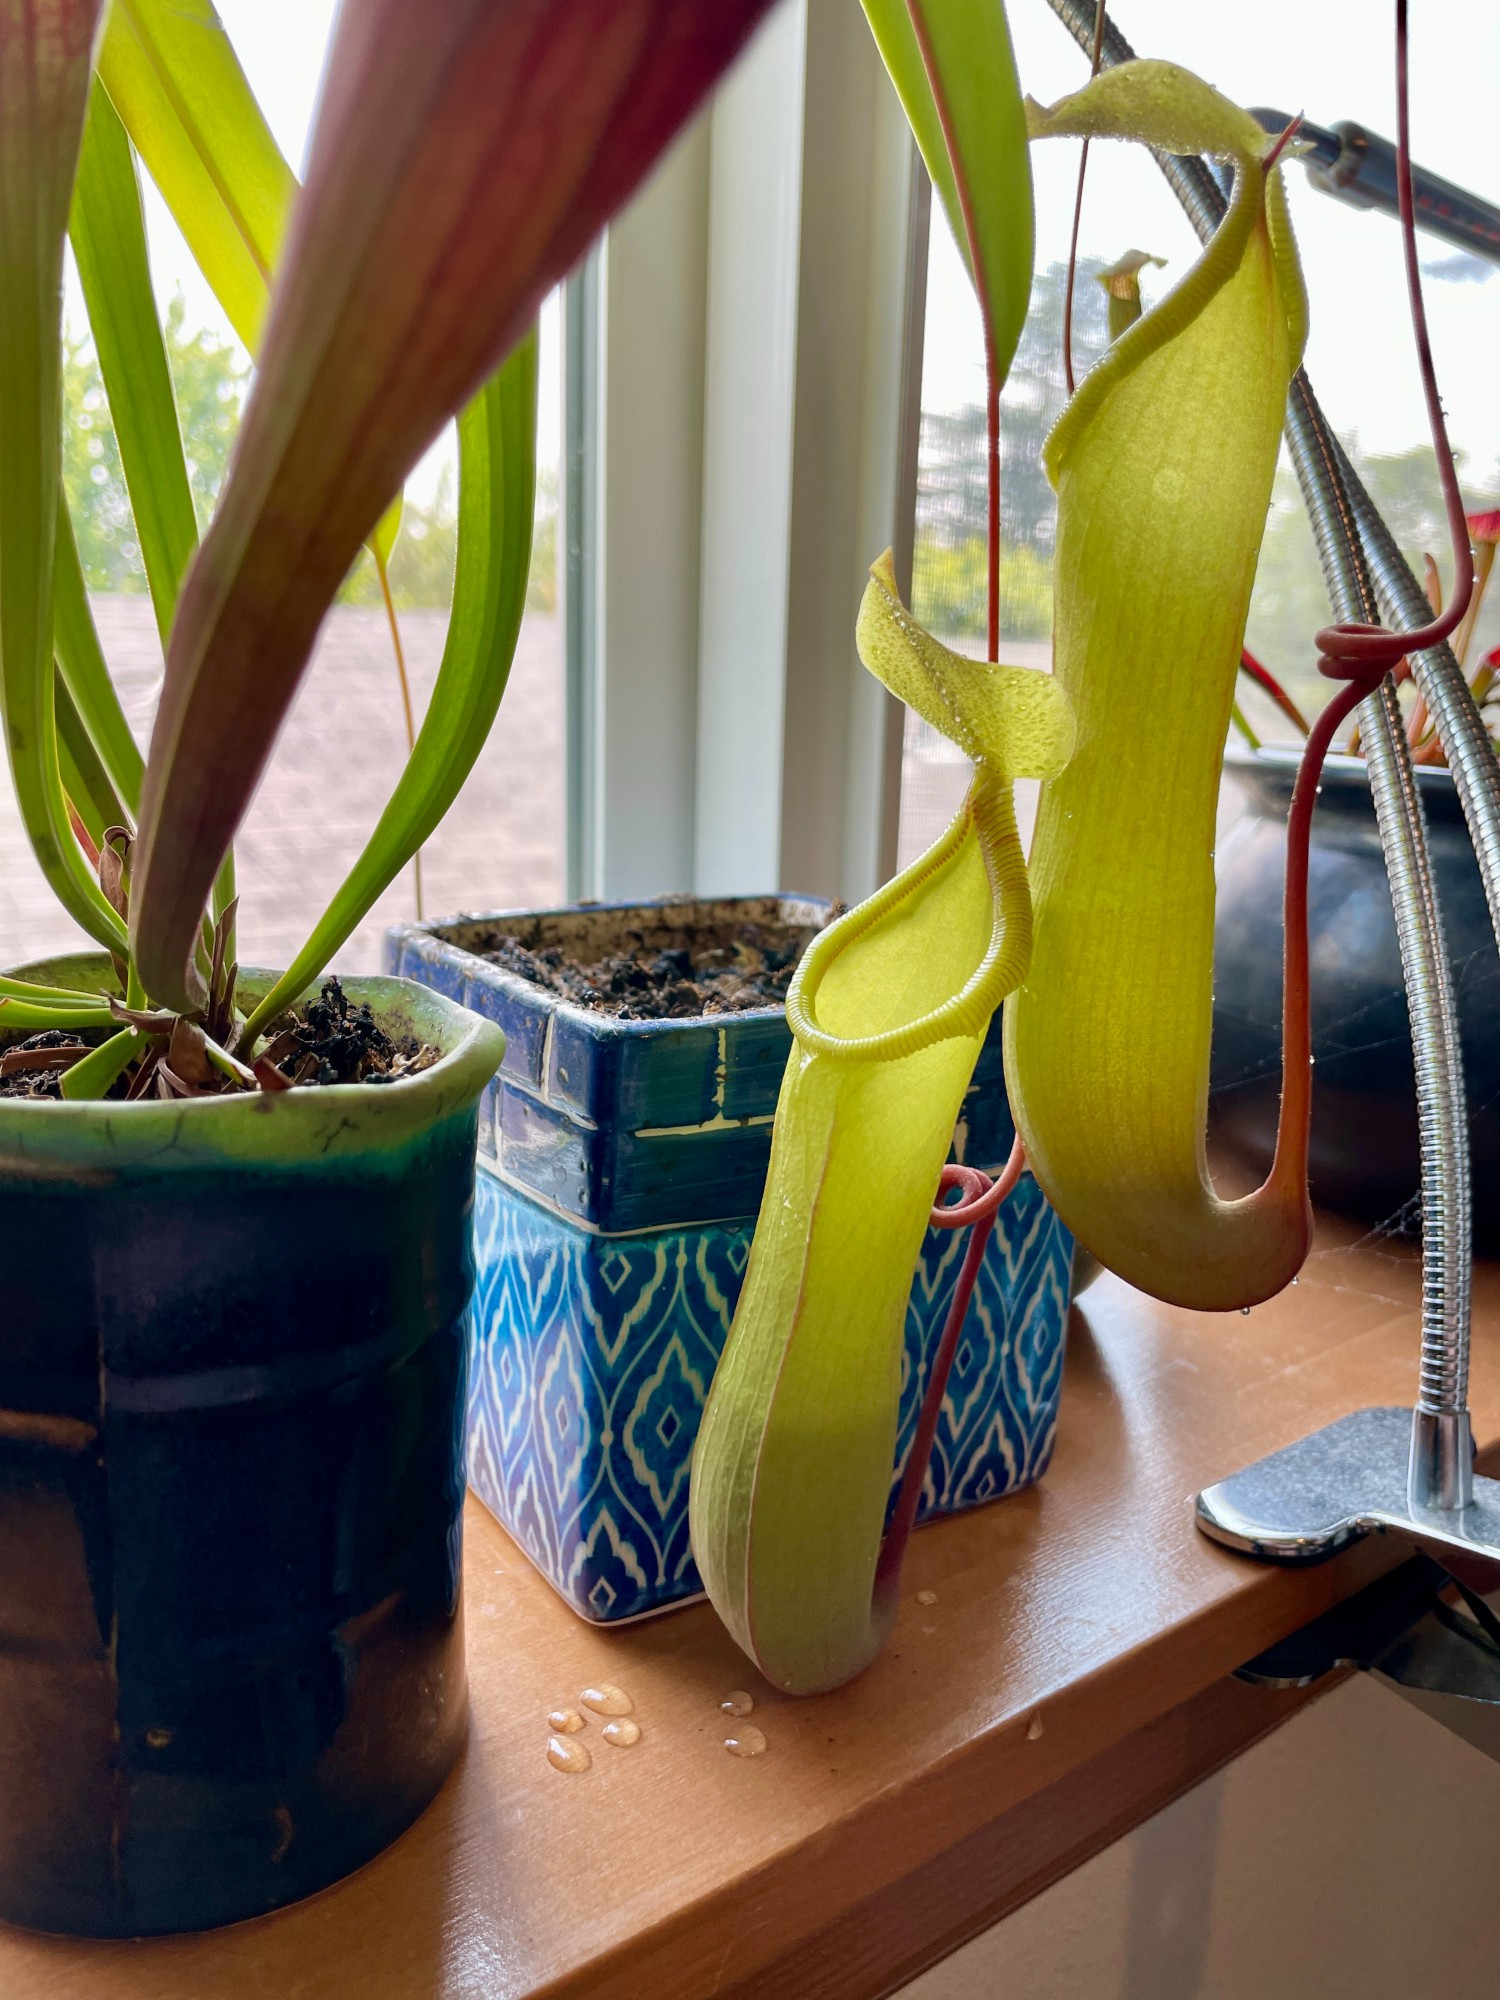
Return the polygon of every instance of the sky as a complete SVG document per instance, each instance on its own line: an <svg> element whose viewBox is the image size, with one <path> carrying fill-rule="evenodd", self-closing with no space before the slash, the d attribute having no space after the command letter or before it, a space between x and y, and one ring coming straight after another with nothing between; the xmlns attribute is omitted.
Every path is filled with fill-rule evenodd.
<svg viewBox="0 0 1500 2000"><path fill-rule="evenodd" d="M1389 0L1113 0L1111 16L1138 52L1182 61L1241 102L1299 110L1323 125L1350 117L1387 136L1395 134ZM1337 428L1357 431L1367 452L1399 451L1427 437L1406 311L1397 228L1381 215L1357 211L1310 189L1300 167L1290 169L1289 190L1312 300L1308 371ZM1500 0L1412 0L1412 115L1415 158L1446 178L1500 199L1500 163L1492 146L1500 78ZM1437 366L1455 445L1468 452L1471 480L1484 481L1500 454L1500 279L1500 268L1484 283L1431 276L1427 292ZM301 168L336 0L219 0L220 13L274 132L294 167ZM1141 148L1109 143L1093 147L1079 249L1110 262L1132 246L1168 257L1167 270L1146 277L1148 300L1181 277L1199 247L1153 163ZM977 311L957 253L940 217L934 220L923 404L944 410L983 400ZM1044 0L1008 0L1023 87L1047 103L1085 80L1086 61ZM1034 148L1038 266L1066 257L1077 157L1075 143L1055 140ZM228 330L160 200L147 185L154 273L163 299L182 288L190 322ZM560 350L554 300L543 335L539 451L555 465L558 447ZM427 498L452 444L450 435L414 473L408 490ZM1427 238L1423 260L1429 265L1455 262L1446 246ZM75 283L69 318L84 323Z"/></svg>
<svg viewBox="0 0 1500 2000"><path fill-rule="evenodd" d="M1170 58L1198 72L1242 104L1272 106L1328 126L1347 118L1394 139L1393 7L1384 0L1114 0L1109 15L1139 54ZM1362 448L1380 454L1427 440L1407 310L1396 223L1315 192L1295 165L1286 178L1311 299L1307 371L1337 429L1358 431ZM1452 182L1500 202L1500 159L1494 146L1500 78L1500 4L1495 0L1414 0L1411 9L1411 107L1414 160ZM1471 480L1500 483L1500 267L1484 283L1429 276L1425 288L1437 369L1455 446L1468 451ZM1167 269L1149 272L1142 289L1149 302L1180 279L1199 247L1154 163L1142 148L1115 143L1091 147L1079 252L1111 262L1131 247L1166 256ZM944 410L983 400L978 314L957 252L935 209L926 334L923 405ZM1045 104L1081 86L1088 62L1044 0L1008 0L1022 86ZM1077 169L1077 143L1050 140L1033 147L1039 269L1066 258ZM1420 237L1424 265L1453 263L1454 253L1436 238Z"/></svg>

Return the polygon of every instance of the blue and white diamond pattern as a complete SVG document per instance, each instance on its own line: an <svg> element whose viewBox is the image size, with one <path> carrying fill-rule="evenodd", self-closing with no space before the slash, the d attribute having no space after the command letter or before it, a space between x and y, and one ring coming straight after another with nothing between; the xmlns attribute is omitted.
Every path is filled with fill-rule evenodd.
<svg viewBox="0 0 1500 2000"><path fill-rule="evenodd" d="M610 1238L579 1229L480 1165L476 1211L476 1262L468 1420L469 1482L580 1616L604 1623L661 1609L701 1588L688 1542L688 1474L697 1425L746 1270L753 1220ZM1030 1177L1025 1175L997 1220L950 1380L925 1485L920 1518L974 1506L1030 1484L1046 1470L1055 1438L1072 1241ZM965 1233L933 1230L925 1241L908 1311L894 1493L967 1239Z"/></svg>

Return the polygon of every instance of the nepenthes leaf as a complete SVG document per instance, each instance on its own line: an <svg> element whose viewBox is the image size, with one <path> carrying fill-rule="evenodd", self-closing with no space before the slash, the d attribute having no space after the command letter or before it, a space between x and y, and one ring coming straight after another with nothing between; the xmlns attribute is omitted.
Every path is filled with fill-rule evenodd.
<svg viewBox="0 0 1500 2000"><path fill-rule="evenodd" d="M1048 441L1045 460L1059 495L1054 670L1076 706L1079 746L1065 773L1045 787L1030 862L1037 931L1030 970L1006 1006L1006 1061L1011 1100L1035 1175L1071 1229L1110 1267L1156 1295L1199 1308L1248 1304L1277 1292L1298 1269L1307 1247L1305 1074L1290 1077L1286 1146L1266 1187L1236 1203L1216 1198L1205 1161L1214 910L1213 843L1221 760L1292 370L1302 347L1306 308L1278 172L1260 165L1268 142L1252 119L1197 79L1168 63L1136 62L1112 69L1047 113L1033 108L1033 132L1135 137L1168 150L1216 153L1235 162L1235 194L1221 229L1179 285L1120 338L1082 384ZM1142 691L1151 689L1151 726L1141 726Z"/></svg>
<svg viewBox="0 0 1500 2000"><path fill-rule="evenodd" d="M838 1684L859 1671L881 1646L895 1607L892 1590L874 1588L896 1441L903 1325L914 1267L958 1113L993 1010L1024 972L1030 945L1030 906L1009 781L1056 773L1072 748L1069 702L1046 673L969 661L941 646L899 604L887 557L871 572L857 631L864 664L977 759L974 783L953 825L917 863L818 937L796 974L786 1010L795 1037L778 1106L769 1173L743 1293L698 1434L691 1493L692 1547L712 1600L736 1639L776 1685L801 1694Z"/></svg>

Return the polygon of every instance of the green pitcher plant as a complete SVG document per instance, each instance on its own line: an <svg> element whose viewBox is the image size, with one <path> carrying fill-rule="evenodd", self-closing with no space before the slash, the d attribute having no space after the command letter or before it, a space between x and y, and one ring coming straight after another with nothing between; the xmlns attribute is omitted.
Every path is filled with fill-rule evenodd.
<svg viewBox="0 0 1500 2000"><path fill-rule="evenodd" d="M253 1088L256 1036L306 989L449 808L487 737L507 680L524 600L533 519L537 309L696 107L766 10L770 0L448 0L344 0L329 56L305 188L297 188L209 0L0 0L0 710L15 793L33 851L60 904L113 957L121 993L86 994L0 977L0 1029L118 1032L62 1076L64 1095L103 1095L153 1034L165 1044L175 1018L206 1024L216 1087ZM291 966L246 1019L233 1005L233 838L304 672L321 622L362 543L388 555L405 475L452 416L459 416L459 528L453 611L437 682L408 764L360 859ZM149 754L142 759L106 670L60 485L63 245L70 233L167 666ZM145 168L258 369L228 476L201 547L148 260L138 174Z"/></svg>
<svg viewBox="0 0 1500 2000"><path fill-rule="evenodd" d="M912 1274L965 1092L995 1008L1024 974L1031 948L1031 906L1010 788L1016 776L1053 777L1072 750L1072 709L1061 684L1043 672L998 665L999 394L1028 309L1033 252L1032 194L1025 118L1004 9L996 0L866 0L866 13L971 273L983 322L988 384L989 662L963 659L920 628L901 602L889 556L875 564L860 607L855 640L864 665L975 762L974 782L954 823L925 856L816 939L793 978L786 1009L793 1040L776 1113L768 1178L740 1301L705 1410L693 1462L689 1512L694 1553L710 1597L737 1640L776 1685L803 1694L846 1681L878 1652L894 1615L903 1527L881 1549L897 1430L903 1327Z"/></svg>
<svg viewBox="0 0 1500 2000"><path fill-rule="evenodd" d="M1006 1007L1005 1050L1010 1096L1031 1167L1070 1227L1107 1266L1162 1297L1203 1308L1251 1304L1282 1289L1303 1263L1312 1227L1306 1176L1308 1062L1293 1050L1276 1162L1263 1188L1235 1202L1214 1193L1205 1154L1212 1001L1215 824L1220 766L1289 387L1306 335L1306 303L1279 172L1261 166L1269 141L1253 119L1183 69L1141 61L1108 71L1051 109L1029 108L1034 137L1134 138L1173 152L1207 153L1233 162L1234 192L1224 221L1199 261L1158 306L1126 329L1079 389L1045 445L1046 468L1058 492L1054 665L1078 712L1077 756L1043 797L1030 862L1038 932L1029 972ZM1165 705L1149 730L1138 726L1143 687Z"/></svg>
<svg viewBox="0 0 1500 2000"><path fill-rule="evenodd" d="M975 760L974 782L952 826L918 861L816 938L794 976L786 1006L794 1040L778 1103L766 1189L734 1325L710 1392L694 1457L690 1507L693 1550L710 1596L736 1639L775 1684L799 1694L838 1684L869 1662L889 1631L899 1571L887 1563L875 1588L896 1440L904 1323L914 1268L964 1096L995 1008L1023 974L1031 948L1031 908L1011 789L1015 777L1053 778L1066 764L1073 742L1072 706L1057 680L1040 670L974 662L951 652L919 627L900 602L888 555L874 567L857 622L859 656L872 673Z"/></svg>
<svg viewBox="0 0 1500 2000"><path fill-rule="evenodd" d="M1025 104L1029 134L1121 138L1230 160L1236 185L1225 221L1197 263L1151 313L1121 315L1113 347L1075 394L1045 448L1059 500L1054 678L956 660L913 624L878 565L858 620L863 662L975 760L975 782L957 822L929 854L818 940L793 983L787 1015L795 1037L776 1118L771 1169L740 1304L706 1412L692 1478L693 1545L710 1594L736 1638L775 1684L800 1693L838 1684L872 1658L893 1618L901 1549L882 1544L896 1433L902 1325L916 1255L990 1008L1004 995L1007 1081L1028 1163L1069 1226L1105 1263L1162 1296L1205 1305L1242 1305L1281 1289L1308 1245L1306 1053L1292 1034L1283 1145L1266 1188L1239 1204L1215 1196L1204 1159L1212 974L1213 832L1221 758L1287 395L1305 336L1305 299L1271 142L1248 115L1176 65L1140 61L1107 72L1050 110ZM996 162L992 137L1010 115L990 81L988 153L969 153L958 74L968 88L1006 35L1002 10L912 0L868 10L919 140L953 212L986 317L992 423L1000 388L980 218L1030 195L1023 165ZM1046 778L1028 883L1010 815L1008 779L1025 771ZM1156 719L1143 731L1139 703L1149 685ZM999 511L991 489L992 576ZM967 37L961 68L944 67Z"/></svg>

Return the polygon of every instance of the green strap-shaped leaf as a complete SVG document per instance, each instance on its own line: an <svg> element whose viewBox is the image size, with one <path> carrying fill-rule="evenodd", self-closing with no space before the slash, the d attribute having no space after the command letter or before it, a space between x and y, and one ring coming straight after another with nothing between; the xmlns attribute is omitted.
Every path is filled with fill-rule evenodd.
<svg viewBox="0 0 1500 2000"><path fill-rule="evenodd" d="M60 1084L62 1097L70 1101L98 1100L104 1097L132 1060L149 1046L149 1038L138 1030L126 1027L122 1029L63 1072Z"/></svg>
<svg viewBox="0 0 1500 2000"><path fill-rule="evenodd" d="M369 843L301 952L252 1015L243 1035L244 1047L310 984L396 875L437 826L461 788L488 736L509 675L525 603L534 510L537 340L533 331L459 419L459 515L453 606L440 670L413 753Z"/></svg>
<svg viewBox="0 0 1500 2000"><path fill-rule="evenodd" d="M66 796L79 815L96 849L100 847L105 829L127 823L123 805L63 679L60 674L53 679L60 774Z"/></svg>
<svg viewBox="0 0 1500 2000"><path fill-rule="evenodd" d="M258 353L273 275L298 185L254 97L211 0L117 0L100 56L100 76L225 313L252 356ZM402 503L399 494L369 540L377 564L387 564L399 530Z"/></svg>
<svg viewBox="0 0 1500 2000"><path fill-rule="evenodd" d="M41 1006L0 994L0 1032L30 1034L52 1030L83 1030L115 1026L114 1018L105 1005L90 1005L78 999L65 1006Z"/></svg>
<svg viewBox="0 0 1500 2000"><path fill-rule="evenodd" d="M1236 164L1235 196L1218 234L1177 287L1122 335L1082 384L1045 448L1059 503L1054 666L1077 711L1078 751L1063 775L1045 786L1029 865L1037 924L1031 969L1005 1009L1009 1095L1033 1170L1069 1226L1109 1267L1158 1296L1203 1309L1249 1304L1280 1289L1297 1270L1307 1245L1305 1156L1279 1155L1276 1176L1251 1198L1227 1203L1216 1198L1205 1165L1214 917L1213 843L1221 760L1292 370L1299 357L1306 312L1279 179L1259 164L1267 141L1248 116L1176 66L1144 62L1118 67L1033 121L1038 133L1128 134L1169 150L1227 154Z"/></svg>
<svg viewBox="0 0 1500 2000"><path fill-rule="evenodd" d="M136 148L234 329L252 355L259 349L272 275L276 268L297 182L270 132L211 0L114 0L99 57L99 75Z"/></svg>
<svg viewBox="0 0 1500 2000"><path fill-rule="evenodd" d="M1003 0L864 0L865 12L977 290L991 342L993 381L997 391L1009 368L1028 311L1033 261L1033 219L1027 132Z"/></svg>
<svg viewBox="0 0 1500 2000"><path fill-rule="evenodd" d="M91 93L73 201L70 231L162 645L166 645L181 583L197 544L197 528L168 363L151 282L140 194L129 139L105 91L96 83Z"/></svg>
<svg viewBox="0 0 1500 2000"><path fill-rule="evenodd" d="M58 767L53 690L52 610L54 550L61 481L60 316L64 238L88 91L100 0L0 0L0 704L18 807L40 867L64 907L95 939L117 950L125 938L120 921L101 893L70 827Z"/></svg>
<svg viewBox="0 0 1500 2000"><path fill-rule="evenodd" d="M1069 701L1047 674L969 661L941 646L901 607L884 557L867 588L856 635L864 664L977 760L975 782L954 824L919 861L816 939L794 977L786 1012L795 1037L777 1110L770 1168L743 1292L695 1446L690 1503L693 1550L710 1596L732 1634L776 1685L801 1694L837 1685L859 1671L881 1646L894 1614L896 1567L875 1584L896 1442L904 1325L911 1279L955 1123L994 1009L1024 974L1032 941L1030 901L1009 783L1013 774L1055 776L1072 748Z"/></svg>
<svg viewBox="0 0 1500 2000"><path fill-rule="evenodd" d="M162 1005L186 1005L197 986L189 955L212 873L233 835L301 678L324 615L360 546L442 424L467 404L530 327L543 297L637 185L768 8L765 0L556 0L556 5L412 7L407 0L364 0L339 15L304 189L277 275L277 296L229 477L181 599L149 763L132 902L133 947L148 989Z"/></svg>
<svg viewBox="0 0 1500 2000"><path fill-rule="evenodd" d="M74 534L65 501L60 492L54 566L53 637L59 670L114 789L132 819L138 811L144 762L122 709L101 648L89 603Z"/></svg>
<svg viewBox="0 0 1500 2000"><path fill-rule="evenodd" d="M381 516L367 542L373 558L382 573L387 572L399 535L403 517L403 497L399 494Z"/></svg>

